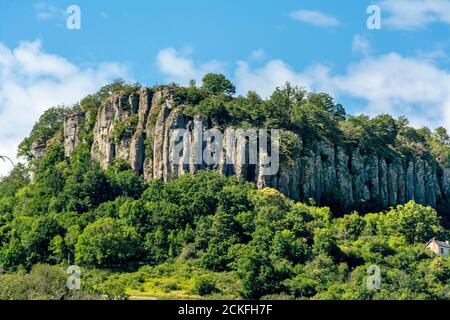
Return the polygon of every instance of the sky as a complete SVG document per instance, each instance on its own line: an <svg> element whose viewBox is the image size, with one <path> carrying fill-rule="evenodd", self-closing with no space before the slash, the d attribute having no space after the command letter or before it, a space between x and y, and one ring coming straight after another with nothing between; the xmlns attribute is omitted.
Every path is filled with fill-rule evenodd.
<svg viewBox="0 0 450 320"><path fill-rule="evenodd" d="M223 73L236 84L238 95L252 90L265 97L287 81L312 91L329 93L352 114L407 116L414 127L428 126L432 129L442 125L450 131L450 0L247 0L207 1L89 0L45 0L0 0L0 155L6 155L16 161L17 144L29 133L43 111L55 105L71 105L115 79L120 78L150 86L172 82L187 84L191 78L200 83L203 75L210 72ZM72 21L72 11L66 11L73 4L80 9L80 29L69 29L66 23ZM373 11L367 9L374 5L380 9L380 29L368 28L367 20L372 21ZM0 162L0 175L5 175L12 168L8 162Z"/></svg>

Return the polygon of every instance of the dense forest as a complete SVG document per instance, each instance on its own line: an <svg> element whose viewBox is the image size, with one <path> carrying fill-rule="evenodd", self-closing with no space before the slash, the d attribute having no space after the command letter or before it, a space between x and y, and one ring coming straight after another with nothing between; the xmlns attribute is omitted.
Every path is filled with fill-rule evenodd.
<svg viewBox="0 0 450 320"><path fill-rule="evenodd" d="M430 238L450 239L448 229L450 213L447 199L440 199L436 208L410 202L384 210L372 207L376 212L340 212L339 208L321 207L312 199L303 203L295 201L272 188L257 189L255 184L207 170L165 182L158 180L146 181L134 172L126 162L118 159L104 171L91 157L92 130L99 107L116 94L137 92L141 85L117 81L104 87L71 108L57 106L46 111L35 125L30 135L20 144L18 154L27 160L27 164L17 164L9 175L0 179L0 299L126 299L130 298L279 299L448 299L450 295L450 257L440 257L424 246ZM172 84L177 101L183 101L185 115L224 119L239 126L278 128L300 133L306 140L319 137L347 147L390 155L414 156L429 159L442 167L450 167L450 137L445 129L413 129L406 118L395 119L388 114L372 118L363 115L351 116L327 94L314 93L286 84L266 100L251 92L246 96L235 97L235 86L222 75L208 74L199 88L193 81L187 88ZM88 114L83 123L81 141L69 157L65 155L63 141L63 118L77 110ZM81 290L69 290L66 285L68 265L81 266ZM31 151L33 143L45 137L49 141L43 157L35 158ZM367 285L372 266L379 266L381 286L374 289ZM131 120L117 127L115 135L118 139L131 133L136 121ZM282 156L293 157L288 136L281 144Z"/></svg>

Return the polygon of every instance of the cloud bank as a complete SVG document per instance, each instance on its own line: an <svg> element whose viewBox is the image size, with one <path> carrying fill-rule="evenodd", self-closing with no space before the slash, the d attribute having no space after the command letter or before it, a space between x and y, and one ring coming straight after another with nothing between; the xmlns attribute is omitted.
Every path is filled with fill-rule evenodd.
<svg viewBox="0 0 450 320"><path fill-rule="evenodd" d="M383 19L383 24L391 28L396 29L411 30L423 28L434 23L439 23L450 24L450 0L382 0L380 4L383 13L387 12L388 15L386 19Z"/></svg>
<svg viewBox="0 0 450 320"><path fill-rule="evenodd" d="M356 35L353 42L353 51L363 53L362 58L355 62L349 64L344 73L335 73L329 66L321 64L312 65L302 70L297 70L281 59L268 61L255 67L253 63L245 61L237 61L236 67L231 73L240 95L252 90L264 97L269 97L276 87L282 86L287 82L304 87L309 90L331 93L337 100L350 99L359 102L358 112L373 116L383 113L389 113L396 117L404 115L410 119L412 125L417 127L424 126L436 127L443 126L450 130L450 74L448 70L441 69L430 59L423 56L409 57L394 52L382 55L370 55L370 45L366 39ZM160 51L159 57L167 54L172 59L164 59L166 63L161 65L160 70L167 80L175 82L179 79L199 78L207 64L195 66L192 58L187 59L178 57L175 49L170 48Z"/></svg>
<svg viewBox="0 0 450 320"><path fill-rule="evenodd" d="M60 56L47 53L43 50L40 40L32 42L22 42L18 47L11 49L0 42L0 154L8 156L16 162L17 145L30 132L32 127L42 113L50 107L63 104L70 105L75 103L85 96L98 90L101 86L119 77L129 78L127 68L117 63L102 63L89 67L81 68ZM5 175L12 168L9 163L0 161L0 175Z"/></svg>
<svg viewBox="0 0 450 320"><path fill-rule="evenodd" d="M54 21L61 22L65 21L67 15L65 10L61 8L56 7L45 2L39 2L35 4L34 3L34 7L37 19L43 21L49 21L53 20Z"/></svg>
<svg viewBox="0 0 450 320"><path fill-rule="evenodd" d="M184 85L188 84L191 79L196 80L197 83L200 83L203 76L208 73L220 73L224 71L224 67L221 62L213 60L198 65L189 54L184 54L171 47L170 47L159 51L156 60L156 65L164 76L167 81L174 82Z"/></svg>
<svg viewBox="0 0 450 320"><path fill-rule="evenodd" d="M321 12L316 10L297 10L290 14L291 18L295 19L295 20L315 26L320 27L335 27L340 25L342 23L338 19L334 17Z"/></svg>
<svg viewBox="0 0 450 320"><path fill-rule="evenodd" d="M275 87L281 86L287 81L310 90L327 92L333 94L337 99L344 98L358 99L364 102L360 111L372 116L384 113L389 113L395 116L406 115L414 126L422 126L427 125L432 127L443 126L450 130L450 73L446 70L441 70L429 60L424 60L403 56L397 53L390 53L385 55L365 57L358 62L349 65L345 73L336 74L327 66L319 64L311 66L301 71L297 71L281 60L274 60L256 69L251 69L247 63L240 61L235 72L235 80L241 94L251 89L265 97L269 96Z"/></svg>

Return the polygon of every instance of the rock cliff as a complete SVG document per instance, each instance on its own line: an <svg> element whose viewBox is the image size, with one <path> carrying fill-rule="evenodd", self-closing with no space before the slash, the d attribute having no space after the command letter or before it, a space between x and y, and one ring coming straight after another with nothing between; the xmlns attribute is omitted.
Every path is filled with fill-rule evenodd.
<svg viewBox="0 0 450 320"><path fill-rule="evenodd" d="M288 159L282 155L278 173L272 176L261 174L262 170L264 154L258 154L257 164L249 164L247 160L250 141L244 137L238 137L232 141L232 165L222 162L212 165L194 163L192 147L198 142L199 130L218 129L227 137L233 127L213 119L194 119L184 116L182 110L183 106L175 103L173 90L168 87L160 87L152 90L145 88L136 94L126 95L116 95L100 108L93 131L92 158L98 161L103 168L109 167L117 157L126 160L138 175L143 175L146 180L155 179L169 180L186 173L194 173L200 169L208 168L220 171L223 175L235 175L256 183L259 188L273 187L296 200L314 199L317 204L339 204L340 208L350 209L355 208L371 210L377 207L386 208L412 200L435 207L440 202L450 198L450 164L438 165L435 161L418 158L408 158L400 156L388 157L322 141L304 142L301 136L295 134L296 157ZM79 126L85 114L78 113L67 118L64 125L65 151L68 156L79 142ZM185 141L183 158L188 159L183 163L174 163L170 160L173 155L175 142L171 137L170 132L177 129L186 129L188 137Z"/></svg>
<svg viewBox="0 0 450 320"><path fill-rule="evenodd" d="M70 156L70 155L78 144L81 142L80 137L80 131L84 117L85 117L85 113L79 112L70 115L64 118L64 124L63 122L64 130L64 148L66 156Z"/></svg>

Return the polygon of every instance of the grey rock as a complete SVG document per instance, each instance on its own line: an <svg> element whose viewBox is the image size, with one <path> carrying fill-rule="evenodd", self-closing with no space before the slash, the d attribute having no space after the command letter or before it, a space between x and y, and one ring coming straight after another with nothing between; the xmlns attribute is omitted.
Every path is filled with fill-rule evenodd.
<svg viewBox="0 0 450 320"><path fill-rule="evenodd" d="M81 142L80 137L80 131L82 123L85 117L85 112L78 112L65 117L63 125L64 133L64 148L66 156L70 156L73 151Z"/></svg>
<svg viewBox="0 0 450 320"><path fill-rule="evenodd" d="M237 130L231 125L214 119L190 118L183 115L183 106L175 103L173 87L160 87L152 90L144 89L138 94L115 96L99 110L94 129L94 141L91 152L93 159L97 160L103 168L107 167L117 158L122 158L127 161L136 173L144 176L145 180L158 179L167 181L185 174L193 174L202 169L213 169L227 176L235 175L243 179L255 182L258 188L274 187L294 199L304 201L312 198L319 204L339 200L341 208L350 208L372 201L386 208L412 200L435 207L439 199L450 198L450 167L438 168L435 163L431 163L427 160L416 158L404 159L399 156L394 156L388 159L374 153L365 154L358 149L349 150L326 141L315 141L305 144L301 136L291 132L286 132L297 151L294 159L282 158L278 173L270 177L262 174L268 154L260 151L257 156L256 163L248 163L250 146L253 142L248 136L237 134ZM224 141L218 163L206 164L201 158L197 160L194 150L205 148L204 132L211 127L223 133ZM123 121L133 115L138 115L138 122L132 137L116 141L112 138L117 121ZM174 146L180 146L180 142L171 138L171 133L176 130L185 130L182 137L182 163L173 163ZM76 146L77 126L67 124L67 152ZM36 146L36 155L45 149L45 143ZM221 150L213 150L215 154Z"/></svg>

